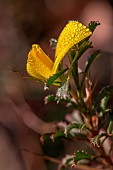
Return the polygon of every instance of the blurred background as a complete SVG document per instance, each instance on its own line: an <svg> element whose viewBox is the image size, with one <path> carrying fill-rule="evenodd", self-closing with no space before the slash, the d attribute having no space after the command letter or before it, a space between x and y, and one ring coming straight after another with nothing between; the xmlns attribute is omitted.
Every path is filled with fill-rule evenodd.
<svg viewBox="0 0 113 170"><path fill-rule="evenodd" d="M64 119L66 113L71 112L62 104L58 105L54 103L44 106L44 98L50 91L44 92L43 89L43 84L29 78L26 70L26 65L27 55L33 43L38 43L50 57L53 61L54 57L54 50L50 48L49 41L52 38L57 39L61 31L69 20L77 20L86 25L92 20L101 22L101 24L96 30L92 38L93 44L95 49L100 49L102 52L102 56L93 66L91 71L92 79L97 79L97 91L104 85L113 84L113 70L112 72L113 64L113 0L81 0L83 1L75 0L35 0L31 1L27 0L1 0L0 3L0 170L51 170L56 169L56 165L44 160L41 156L37 156L32 153L26 152L24 149L39 153L40 155L44 154L59 158L65 154L64 147L62 141L57 141L54 143L48 142L46 146L41 146L39 139L40 135L46 132L54 131L54 124L49 122L56 122ZM84 69L84 63L86 59L85 55L80 61L80 67ZM54 87L50 88L51 93L55 91Z"/></svg>

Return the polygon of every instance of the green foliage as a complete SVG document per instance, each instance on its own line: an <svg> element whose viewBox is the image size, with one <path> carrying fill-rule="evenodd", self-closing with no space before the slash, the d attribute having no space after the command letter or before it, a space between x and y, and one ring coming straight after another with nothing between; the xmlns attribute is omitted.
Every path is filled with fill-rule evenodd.
<svg viewBox="0 0 113 170"><path fill-rule="evenodd" d="M71 106L74 110L78 111L78 115L76 113L73 117L73 111L70 115L70 120L64 120L66 126L61 126L57 125L57 130L55 133L47 134L43 135L41 141L44 142L50 139L54 140L65 139L69 140L73 142L81 140L84 142L84 150L87 142L89 147L88 152L91 148L93 154L89 154L83 151L79 151L73 150L72 154L64 157L60 164L59 169L63 170L67 168L67 166L71 166L78 163L79 161L88 159L90 163L92 163L92 157L96 158L93 161L96 166L97 162L106 168L106 161L111 167L113 164L112 158L110 154L106 155L105 149L103 145L105 141L113 136L113 119L111 120L112 109L109 105L109 101L113 93L113 86L102 87L102 90L95 95L93 95L94 91L94 85L91 80L90 71L91 67L95 60L99 58L101 53L100 50L97 50L92 53L84 65L85 67L83 71L78 71L80 70L79 65L79 60L88 49L92 47L92 42L90 42L88 37L82 41L78 44L73 46L68 52L69 62L70 63L69 68L63 69L61 64L60 66L60 71L51 77L46 81L46 88L53 84L54 85L58 82L58 88L55 94L48 95L45 99L45 103L51 102L51 101L59 103L61 101L66 104L67 107ZM95 21L89 23L89 29L93 32L100 23ZM95 148L99 147L98 148L95 155ZM102 128L105 130L101 132ZM113 144L111 141L111 148ZM74 119L78 116L77 120ZM81 117L82 121L79 121ZM98 159L99 156L102 159Z"/></svg>
<svg viewBox="0 0 113 170"><path fill-rule="evenodd" d="M90 155L87 153L83 151L76 151L75 154L74 159L74 163L77 164L78 162L79 161L85 159L91 159L91 155Z"/></svg>
<svg viewBox="0 0 113 170"><path fill-rule="evenodd" d="M99 93L95 99L91 110L91 113L94 112L95 108L96 110L98 106L102 100L103 99L104 99L103 106L104 111L105 110L108 99L109 99L113 92L113 86L106 86L108 87L104 87Z"/></svg>
<svg viewBox="0 0 113 170"><path fill-rule="evenodd" d="M60 71L52 76L48 79L47 80L45 86L45 90L49 88L49 86L53 84L57 84L59 86L61 82L60 83L60 79L57 81L58 78L61 78L59 77L69 69L67 68L65 69Z"/></svg>
<svg viewBox="0 0 113 170"><path fill-rule="evenodd" d="M77 123L74 123L70 124L66 127L65 132L66 136L69 132L70 133L71 130L75 129L79 129L79 131L82 131L85 127L87 125L83 124Z"/></svg>
<svg viewBox="0 0 113 170"><path fill-rule="evenodd" d="M85 69L81 83L81 87L82 89L85 81L85 79L86 77L90 68L92 63L97 59L99 58L101 54L99 50L96 51L89 57L87 62L86 65Z"/></svg>

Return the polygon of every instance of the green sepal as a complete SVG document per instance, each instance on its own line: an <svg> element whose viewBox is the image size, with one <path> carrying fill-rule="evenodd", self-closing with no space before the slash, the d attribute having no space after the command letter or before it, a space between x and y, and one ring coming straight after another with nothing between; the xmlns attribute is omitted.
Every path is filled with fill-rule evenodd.
<svg viewBox="0 0 113 170"><path fill-rule="evenodd" d="M98 25L100 25L99 21L91 21L88 26L91 31L94 32L94 31Z"/></svg>

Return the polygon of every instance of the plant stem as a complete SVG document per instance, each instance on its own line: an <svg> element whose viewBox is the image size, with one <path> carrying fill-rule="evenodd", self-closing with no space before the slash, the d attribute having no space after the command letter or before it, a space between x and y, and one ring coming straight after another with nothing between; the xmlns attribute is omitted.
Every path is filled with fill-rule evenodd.
<svg viewBox="0 0 113 170"><path fill-rule="evenodd" d="M60 160L46 155L40 154L38 153L25 148L21 148L21 150L35 155L43 158L44 159L57 164L60 164L61 161Z"/></svg>

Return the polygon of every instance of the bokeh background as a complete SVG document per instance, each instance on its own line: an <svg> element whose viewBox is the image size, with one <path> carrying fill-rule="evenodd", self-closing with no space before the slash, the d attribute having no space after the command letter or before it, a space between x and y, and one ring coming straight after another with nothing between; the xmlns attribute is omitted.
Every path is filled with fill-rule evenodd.
<svg viewBox="0 0 113 170"><path fill-rule="evenodd" d="M32 153L25 151L24 148L32 152L36 152L40 155L44 154L55 157L60 159L65 153L65 147L61 141L57 141L53 143L49 141L46 146L42 146L39 140L40 134L54 130L54 124L50 123L62 120L64 119L66 113L71 112L62 104L58 105L54 103L49 104L45 107L44 102L44 96L51 92L55 92L55 87L52 87L48 93L43 90L44 85L28 77L26 70L27 55L33 43L37 43L42 47L52 60L54 59L54 50L50 48L49 41L52 38L57 39L62 29L69 20L77 20L86 25L92 20L101 22L101 24L96 30L92 38L94 49L101 49L102 53L101 57L93 66L91 71L92 79L96 80L98 85L96 90L98 90L104 85L113 84L113 0L53 0L32 0L34 1L26 0L1 0L0 3L0 170L51 170L56 169L57 165L44 160L42 156L37 156ZM80 67L84 69L84 63L86 59L85 55L80 61Z"/></svg>

